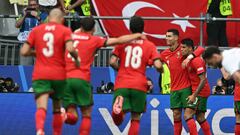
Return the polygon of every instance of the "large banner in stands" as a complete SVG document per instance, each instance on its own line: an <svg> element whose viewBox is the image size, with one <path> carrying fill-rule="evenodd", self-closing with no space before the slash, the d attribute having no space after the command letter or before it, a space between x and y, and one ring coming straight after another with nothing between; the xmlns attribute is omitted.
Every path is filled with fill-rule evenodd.
<svg viewBox="0 0 240 135"><path fill-rule="evenodd" d="M177 18L181 17L185 18L192 17L199 17L201 13L206 13L207 9L207 0L171 0L171 2L168 0L133 0L116 0L112 1L98 0L93 0L94 7L98 16L131 16L135 15L146 16L172 17ZM200 27L200 22L196 21L169 20L160 21L158 20L149 20L145 22L145 34L149 35L149 39L157 45L163 46L167 43L163 40L165 33L168 29L173 28L178 29L180 32L181 38L190 37L194 39L196 44L199 43ZM101 23L106 34L112 36L118 36L124 34L129 33L128 26L130 20L100 20ZM236 45L240 40L240 24L235 22L229 22L227 25L228 38L231 45ZM239 0L231 0L233 9L233 17L239 18L240 2ZM206 42L206 26L204 36Z"/></svg>
<svg viewBox="0 0 240 135"><path fill-rule="evenodd" d="M31 94L0 94L0 107L1 105L0 118L1 123L0 126L0 135L31 135L35 134L35 124L34 119L35 107L34 96ZM173 134L173 123L172 112L169 107L170 105L169 100L170 100L168 95L163 96L161 95L149 95L147 98L147 111L142 115L140 129L140 135L169 135ZM208 101L208 109L206 115L206 117L211 127L213 135L233 135L235 122L233 104L233 96L211 96ZM130 125L129 122L130 117L128 114L123 124L119 127L114 125L111 117L111 113L112 95L106 95L94 95L94 105L92 115L92 126L91 135L127 135L128 130ZM52 131L51 127L52 115L51 102L49 102L49 109L47 115L45 128L46 132L46 135L50 135ZM65 125L63 131L63 135L77 135L80 122L79 122L74 126ZM182 133L184 135L188 134L188 130L184 121ZM199 134L203 134L201 129L197 123L197 129L199 132Z"/></svg>

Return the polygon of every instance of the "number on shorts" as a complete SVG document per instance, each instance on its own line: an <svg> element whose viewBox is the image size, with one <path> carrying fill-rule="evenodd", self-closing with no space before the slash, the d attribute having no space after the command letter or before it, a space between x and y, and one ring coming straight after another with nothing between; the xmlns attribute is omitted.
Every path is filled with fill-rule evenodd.
<svg viewBox="0 0 240 135"><path fill-rule="evenodd" d="M48 57L52 57L54 53L54 45L53 47L54 41L54 35L51 33L49 32L45 34L44 33L43 40L46 42L47 48L43 48L42 53L43 51L44 56Z"/></svg>
<svg viewBox="0 0 240 135"><path fill-rule="evenodd" d="M135 69L139 68L141 65L141 60L143 52L142 53L142 48L138 46L134 47L130 46L127 46L125 49L126 55L125 67L129 67L130 63L131 65L131 67Z"/></svg>

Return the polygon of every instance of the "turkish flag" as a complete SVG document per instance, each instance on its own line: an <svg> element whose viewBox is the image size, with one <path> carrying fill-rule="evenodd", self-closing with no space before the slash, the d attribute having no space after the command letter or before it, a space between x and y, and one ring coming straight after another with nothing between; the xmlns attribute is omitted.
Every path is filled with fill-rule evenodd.
<svg viewBox="0 0 240 135"><path fill-rule="evenodd" d="M187 18L190 17L200 17L200 13L206 13L207 9L207 0L163 0L159 1L153 0L143 0L139 1L133 0L112 0L108 1L104 0L93 0L94 7L98 16L126 16L130 17L134 15L142 16L146 16L172 17L176 17L174 18L183 17ZM181 39L189 37L194 40L196 45L199 44L200 36L200 21L172 20L145 20L145 28L144 32L148 35L148 38L158 46L164 46L165 44L164 36L167 30L173 28L179 30ZM129 20L100 20L100 21L105 33L110 36L118 36L130 33L128 28ZM232 22L228 24L228 32L230 44L236 45L240 38L235 38L240 36L240 25L236 23ZM240 11L240 3L236 0L232 0L232 3L234 11ZM206 43L206 25L204 28L204 40ZM234 14L233 17L240 17L240 15ZM239 13L235 12L233 13Z"/></svg>

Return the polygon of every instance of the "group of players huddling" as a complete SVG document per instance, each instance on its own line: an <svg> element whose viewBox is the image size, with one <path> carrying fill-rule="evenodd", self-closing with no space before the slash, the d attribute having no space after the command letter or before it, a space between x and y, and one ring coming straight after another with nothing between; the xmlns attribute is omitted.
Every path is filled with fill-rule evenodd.
<svg viewBox="0 0 240 135"><path fill-rule="evenodd" d="M205 118L205 114L207 106L207 99L210 94L210 88L206 76L206 65L201 55L205 58L209 65L216 66L222 66L222 72L224 72L224 77L229 78L233 77L235 81L240 82L239 68L240 66L240 49L234 49L221 53L217 48L211 47L204 52L204 48L200 47L195 48L193 41L189 38L183 39L179 45L179 32L174 29L168 30L166 34L166 41L170 48L164 51L159 54L155 45L142 34L144 30L144 22L142 18L137 16L130 17L130 29L132 34L119 37L106 39L98 36L93 36L95 25L95 20L91 17L82 18L80 23L81 27L76 31L73 34L70 29L62 25L64 19L62 11L58 9L53 9L50 13L48 18L49 22L36 27L32 31L29 36L27 41L21 49L21 55L26 56L36 56L36 62L34 66L32 86L34 90L37 109L35 115L37 135L44 135L44 127L49 96L53 101L53 120L52 125L53 131L53 135L61 135L63 123L74 125L78 120L78 115L77 110L79 106L82 114L81 124L79 128L79 135L89 135L91 127L91 114L93 103L93 96L90 83L90 67L94 59L96 51L102 47L112 46L117 45L114 50L110 59L110 65L118 72L115 83L112 113L113 120L116 125L120 125L124 119L126 113L131 111L131 124L128 135L139 135L139 123L141 114L145 112L146 101L147 83L145 72L147 66L154 66L158 72L164 72L162 63L166 63L170 71L171 83L171 94L170 98L174 121L174 135L180 135L182 131L182 122L181 118L182 110L184 111L184 117L191 135L196 135L198 134L194 118L194 115L201 127L205 135L211 135L210 126ZM235 95L235 103L237 123L235 129L236 134L240 134L240 102L238 102L240 98L237 94L240 89L236 86ZM232 57L235 59L234 63L229 61ZM62 106L65 108L66 112L61 111ZM233 52L235 56L231 56Z"/></svg>

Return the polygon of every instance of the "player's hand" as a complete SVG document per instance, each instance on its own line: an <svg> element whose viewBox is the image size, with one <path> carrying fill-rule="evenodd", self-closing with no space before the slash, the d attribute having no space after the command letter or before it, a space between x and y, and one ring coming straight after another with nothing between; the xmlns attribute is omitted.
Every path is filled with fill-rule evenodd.
<svg viewBox="0 0 240 135"><path fill-rule="evenodd" d="M190 61L187 57L182 63L182 68L186 68L188 64Z"/></svg>
<svg viewBox="0 0 240 135"><path fill-rule="evenodd" d="M141 35L141 39L146 40L147 38L147 36L143 34Z"/></svg>
<svg viewBox="0 0 240 135"><path fill-rule="evenodd" d="M188 97L187 99L189 104L193 104L196 100L196 96L194 96L193 94L189 96Z"/></svg>

